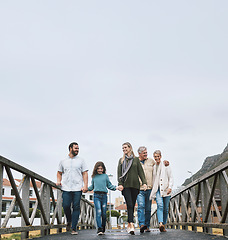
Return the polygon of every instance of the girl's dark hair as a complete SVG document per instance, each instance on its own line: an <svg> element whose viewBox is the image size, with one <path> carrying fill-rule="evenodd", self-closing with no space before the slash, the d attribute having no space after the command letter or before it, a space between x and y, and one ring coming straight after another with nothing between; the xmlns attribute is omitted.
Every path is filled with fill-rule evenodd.
<svg viewBox="0 0 228 240"><path fill-rule="evenodd" d="M94 176L98 174L97 171L98 167L100 167L100 165L103 169L103 173L106 173L106 168L103 162L100 161L96 163L94 167L93 172L91 177L93 178Z"/></svg>

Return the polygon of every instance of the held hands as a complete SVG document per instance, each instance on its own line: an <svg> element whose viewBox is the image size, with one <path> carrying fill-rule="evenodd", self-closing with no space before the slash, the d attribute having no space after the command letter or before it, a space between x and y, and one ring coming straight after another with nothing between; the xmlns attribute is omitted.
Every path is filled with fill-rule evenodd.
<svg viewBox="0 0 228 240"><path fill-rule="evenodd" d="M173 189L169 188L167 190L167 194L170 194L172 190Z"/></svg>
<svg viewBox="0 0 228 240"><path fill-rule="evenodd" d="M120 185L116 187L116 190L122 191L124 188L122 185Z"/></svg>
<svg viewBox="0 0 228 240"><path fill-rule="evenodd" d="M84 193L88 192L88 186L83 186L81 189L82 192Z"/></svg>
<svg viewBox="0 0 228 240"><path fill-rule="evenodd" d="M147 189L147 185L145 184L143 184L143 190L146 191Z"/></svg>

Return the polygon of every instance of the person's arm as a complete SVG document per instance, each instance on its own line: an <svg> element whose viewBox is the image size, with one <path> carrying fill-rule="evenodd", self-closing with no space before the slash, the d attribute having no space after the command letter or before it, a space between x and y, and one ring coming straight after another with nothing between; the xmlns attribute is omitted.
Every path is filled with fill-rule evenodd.
<svg viewBox="0 0 228 240"><path fill-rule="evenodd" d="M88 171L84 171L82 174L84 185L81 190L82 190L83 194L84 193L88 191Z"/></svg>
<svg viewBox="0 0 228 240"><path fill-rule="evenodd" d="M147 183L144 171L141 164L139 160L137 162L138 171L140 179L141 179L144 190L145 192L147 189Z"/></svg>
<svg viewBox="0 0 228 240"><path fill-rule="evenodd" d="M170 194L172 192L173 182L174 184L172 172L170 167L166 170L168 170L168 176L169 186L167 190L167 194Z"/></svg>
<svg viewBox="0 0 228 240"><path fill-rule="evenodd" d="M111 183L107 174L106 184L107 188L114 191L118 189L118 188Z"/></svg>
<svg viewBox="0 0 228 240"><path fill-rule="evenodd" d="M63 164L62 166L62 162L61 160L58 167L57 176L57 181L56 185L61 186L63 185L61 183L62 179L62 174L64 171Z"/></svg>
<svg viewBox="0 0 228 240"><path fill-rule="evenodd" d="M152 164L153 166L157 163L156 162L153 158L152 160Z"/></svg>
<svg viewBox="0 0 228 240"><path fill-rule="evenodd" d="M61 186L62 184L61 185L62 176L62 172L58 171L57 174L57 181L56 185Z"/></svg>
<svg viewBox="0 0 228 240"><path fill-rule="evenodd" d="M117 178L118 183L118 187L119 185L118 190L122 191L124 189L123 184L123 182L119 179L122 174L122 168L121 159L120 159L118 164L117 171L117 176L118 180Z"/></svg>
<svg viewBox="0 0 228 240"><path fill-rule="evenodd" d="M121 179L120 178L122 174L122 167L121 160L120 158L118 165L117 171L117 175L118 179L117 178L118 182L118 185L122 185L123 187L123 183Z"/></svg>
<svg viewBox="0 0 228 240"><path fill-rule="evenodd" d="M92 178L91 184L88 188L88 191L92 191L94 188L94 179Z"/></svg>

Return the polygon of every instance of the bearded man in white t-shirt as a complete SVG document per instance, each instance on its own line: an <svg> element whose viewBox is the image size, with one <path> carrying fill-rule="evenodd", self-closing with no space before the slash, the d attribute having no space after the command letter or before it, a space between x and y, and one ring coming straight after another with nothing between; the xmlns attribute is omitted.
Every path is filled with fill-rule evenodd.
<svg viewBox="0 0 228 240"><path fill-rule="evenodd" d="M85 162L82 158L78 157L79 150L79 146L76 142L72 142L69 146L69 153L66 159L60 161L58 170L57 175L57 181L56 185L62 186L63 194L62 192L63 204L63 208L66 216L67 222L67 231L71 231L69 230L72 229L71 234L78 234L77 230L77 226L79 218L80 212L80 203L82 192L87 192L88 188L88 169ZM73 209L71 211L71 204Z"/></svg>

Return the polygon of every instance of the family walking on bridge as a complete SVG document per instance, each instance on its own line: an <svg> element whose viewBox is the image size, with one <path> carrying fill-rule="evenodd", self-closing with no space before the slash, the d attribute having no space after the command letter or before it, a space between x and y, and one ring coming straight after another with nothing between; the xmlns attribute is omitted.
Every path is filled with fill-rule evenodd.
<svg viewBox="0 0 228 240"><path fill-rule="evenodd" d="M98 236L105 234L107 201L107 189L121 191L125 199L127 209L128 221L127 232L132 235L135 235L134 216L134 211L136 200L138 204L138 220L140 229L140 233L150 232L150 223L152 199L156 199L157 205L157 214L159 225L159 231L165 232L165 225L167 221L169 204L173 183L173 179L171 169L168 161L161 162L162 155L160 150L156 150L153 155L154 159L147 157L147 148L143 146L138 149L139 158L135 156L132 146L129 142L122 144L123 156L119 160L117 169L118 181L118 186L114 186L110 181L106 172L106 168L104 163L100 161L95 164L92 175L91 185L88 188L88 170L85 160L78 156L79 150L79 146L75 141L69 145L69 153L66 159L60 161L57 176L57 185L62 186L63 209L67 220L67 231L71 231L73 235L78 234L77 228L80 212L80 201L82 193L94 190L94 203L96 215L97 231Z"/></svg>

